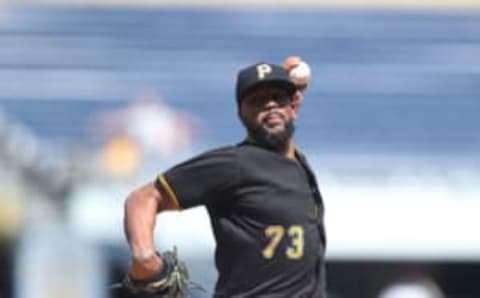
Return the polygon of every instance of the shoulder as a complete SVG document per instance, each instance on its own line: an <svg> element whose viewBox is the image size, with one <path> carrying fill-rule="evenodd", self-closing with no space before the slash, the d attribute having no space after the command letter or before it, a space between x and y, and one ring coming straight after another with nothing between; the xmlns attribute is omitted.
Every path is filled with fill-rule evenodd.
<svg viewBox="0 0 480 298"><path fill-rule="evenodd" d="M235 154L237 150L238 152L238 147L235 145L227 145L225 146L219 147L207 150L199 154L198 156L209 156L213 155L214 157L215 155L230 154L232 155Z"/></svg>
<svg viewBox="0 0 480 298"><path fill-rule="evenodd" d="M303 162L307 163L307 159L306 155L297 148L295 150L295 154L296 158L302 162Z"/></svg>
<svg viewBox="0 0 480 298"><path fill-rule="evenodd" d="M184 161L179 163L172 168L176 170L181 169L192 171L199 172L199 174L211 174L215 172L219 173L232 172L237 168L239 163L238 160L239 151L237 147L233 145L229 145L208 150L200 153Z"/></svg>
<svg viewBox="0 0 480 298"><path fill-rule="evenodd" d="M199 154L191 159L203 159L216 158L220 157L232 159L232 161L247 158L250 156L261 154L266 149L259 148L258 146L245 142L241 142L241 143L219 147L205 151Z"/></svg>
<svg viewBox="0 0 480 298"><path fill-rule="evenodd" d="M238 149L236 146L232 145L227 145L229 146L225 146L212 149L202 152L195 156L190 159L190 161L207 160L218 160L226 162L233 162L238 154Z"/></svg>
<svg viewBox="0 0 480 298"><path fill-rule="evenodd" d="M224 175L231 178L233 177L238 178L244 176L245 172L249 172L264 164L264 160L269 156L264 156L265 150L249 143L242 142L242 143L215 148L204 152L197 155L191 159L187 161L183 164L190 165L190 168L202 169L202 172L210 174ZM217 177L217 179L221 179L221 177Z"/></svg>

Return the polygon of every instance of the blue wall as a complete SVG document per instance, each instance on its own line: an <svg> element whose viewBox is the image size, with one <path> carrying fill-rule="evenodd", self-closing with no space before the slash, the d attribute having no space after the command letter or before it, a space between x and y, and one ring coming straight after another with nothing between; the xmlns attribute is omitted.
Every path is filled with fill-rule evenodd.
<svg viewBox="0 0 480 298"><path fill-rule="evenodd" d="M299 54L313 66L314 76L299 122L298 142L309 149L326 151L434 153L460 155L476 155L480 148L480 58L480 12L329 10L234 10L73 8L55 7L11 7L4 10L0 22L0 104L14 117L31 127L40 136L64 142L89 140L84 123L96 112L120 106L144 89L155 89L172 105L195 115L208 127L205 143L237 142L243 134L237 120L233 95L235 73L239 68L259 60L280 62L289 54Z"/></svg>

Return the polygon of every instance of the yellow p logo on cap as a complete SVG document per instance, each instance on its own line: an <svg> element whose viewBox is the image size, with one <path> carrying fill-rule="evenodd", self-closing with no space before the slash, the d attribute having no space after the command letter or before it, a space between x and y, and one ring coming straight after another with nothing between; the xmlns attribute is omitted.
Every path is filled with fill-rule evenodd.
<svg viewBox="0 0 480 298"><path fill-rule="evenodd" d="M265 75L272 72L272 69L270 65L266 64L260 64L259 66L258 64L256 68L257 70L258 79L262 79L266 76Z"/></svg>

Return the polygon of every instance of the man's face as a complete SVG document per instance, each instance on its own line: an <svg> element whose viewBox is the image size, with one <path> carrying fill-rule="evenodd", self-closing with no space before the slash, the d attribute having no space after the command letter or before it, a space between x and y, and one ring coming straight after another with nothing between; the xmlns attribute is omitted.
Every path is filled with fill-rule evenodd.
<svg viewBox="0 0 480 298"><path fill-rule="evenodd" d="M293 134L294 127L293 122L296 117L298 108L298 102L291 99L293 99L284 89L274 86L268 85L264 85L256 88L246 94L242 99L240 104L239 113L241 119L248 131L250 136L261 145L271 149L278 150L284 149Z"/></svg>

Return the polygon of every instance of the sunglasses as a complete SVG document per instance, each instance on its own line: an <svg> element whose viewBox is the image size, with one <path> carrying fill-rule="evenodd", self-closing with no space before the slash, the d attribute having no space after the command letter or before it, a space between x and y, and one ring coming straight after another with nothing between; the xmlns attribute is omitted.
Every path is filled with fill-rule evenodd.
<svg viewBox="0 0 480 298"><path fill-rule="evenodd" d="M284 92L262 92L260 93L256 93L252 94L246 98L246 101L250 104L254 105L255 106L263 106L267 103L272 100L278 104L280 106L285 106L291 103L293 97Z"/></svg>

